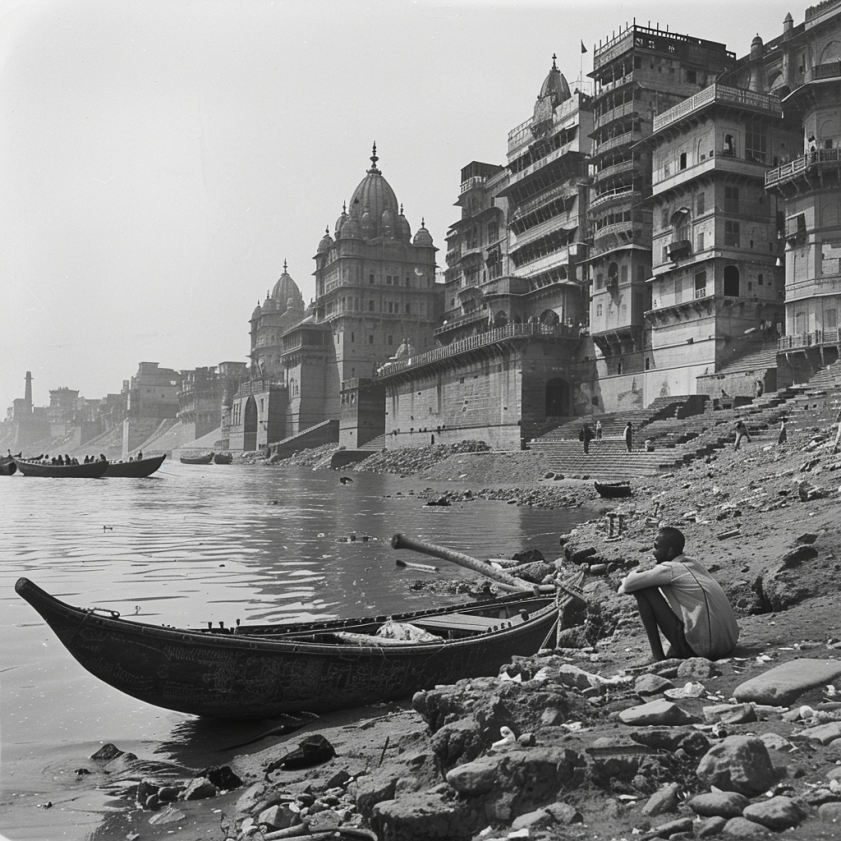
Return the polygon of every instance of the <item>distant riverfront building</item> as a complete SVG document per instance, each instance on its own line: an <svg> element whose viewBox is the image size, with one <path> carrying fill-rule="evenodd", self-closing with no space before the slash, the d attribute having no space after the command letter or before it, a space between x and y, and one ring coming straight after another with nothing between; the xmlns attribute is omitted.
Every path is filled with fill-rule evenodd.
<svg viewBox="0 0 841 841"><path fill-rule="evenodd" d="M434 347L433 331L440 318L440 294L435 287L435 245L423 222L414 235L394 192L377 165L379 159L374 146L370 167L339 216L331 234L328 228L318 245L316 255L316 297L310 309L304 313L299 291L286 270L266 305L257 308L252 317L252 380L243 384L233 399L230 439L231 449L255 450L297 436L293 449L339 439L347 447L358 447L384 433L384 390L372 380L376 370L392 358Z"/></svg>

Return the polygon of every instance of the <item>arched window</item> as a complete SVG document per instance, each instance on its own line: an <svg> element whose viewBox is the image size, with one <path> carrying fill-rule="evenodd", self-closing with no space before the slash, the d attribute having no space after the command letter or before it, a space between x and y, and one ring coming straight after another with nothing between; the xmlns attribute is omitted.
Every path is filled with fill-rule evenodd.
<svg viewBox="0 0 841 841"><path fill-rule="evenodd" d="M724 267L724 284L723 295L730 297L738 297L740 294L740 273L738 267L733 265L729 265Z"/></svg>

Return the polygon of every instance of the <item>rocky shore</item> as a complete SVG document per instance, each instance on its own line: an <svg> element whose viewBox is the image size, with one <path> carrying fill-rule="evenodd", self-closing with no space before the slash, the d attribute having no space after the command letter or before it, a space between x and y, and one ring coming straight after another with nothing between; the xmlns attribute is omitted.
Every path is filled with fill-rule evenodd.
<svg viewBox="0 0 841 841"><path fill-rule="evenodd" d="M532 452L489 454L478 444L454 452L440 446L376 455L355 467L417 475L431 482L423 497L479 504L486 498L547 507L590 506L594 517L559 541L557 557L535 565L532 573L541 580L585 569L585 607L572 612L551 648L505 665L498 677L475 679L418 693L404 703L332 715L226 755L219 766L176 781L131 773L122 794L136 805L122 817L121 834L97 837L247 839L356 837L396 841L436 839L622 839L736 837L838 838L841 813L841 699L841 613L837 607L841 544L838 510L841 459L831 452L829 430L803 429L786 444L727 449L674 473L634 481L632 498L601 501L589 482L558 477ZM653 664L631 600L615 594L622 574L647 559L659 524L676 525L687 535L687 551L712 570L738 609L741 641L731 657L715 663L699 658ZM319 468L328 452L299 455L297 463ZM325 752L305 758L315 744Z"/></svg>

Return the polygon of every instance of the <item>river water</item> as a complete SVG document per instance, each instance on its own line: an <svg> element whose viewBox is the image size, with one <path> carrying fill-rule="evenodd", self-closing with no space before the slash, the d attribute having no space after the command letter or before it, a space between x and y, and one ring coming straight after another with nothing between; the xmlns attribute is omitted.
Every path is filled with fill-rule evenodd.
<svg viewBox="0 0 841 841"><path fill-rule="evenodd" d="M3 641L0 650L0 837L16 840L111 838L102 821L120 805L74 772L107 741L142 758L177 761L194 768L220 764L219 746L238 743L270 727L265 722L236 724L204 721L147 705L108 687L81 669L34 610L13 592L16 579L22 575L72 605L105 607L147 623L181 626L259 622L397 612L439 604L443 597L409 588L412 581L432 576L396 566L396 559L439 565L439 577L475 577L473 573L415 553L393 551L388 540L396 531L482 558L503 557L528 548L539 549L549 560L559 555L558 537L586 516L580 511L556 511L477 501L445 508L425 506L413 493L428 484L394 476L354 473L352 483L341 484L336 472L294 468L230 466L187 466L167 461L151 479L54 480L20 476L0 477L0 627ZM449 603L465 597L447 596Z"/></svg>

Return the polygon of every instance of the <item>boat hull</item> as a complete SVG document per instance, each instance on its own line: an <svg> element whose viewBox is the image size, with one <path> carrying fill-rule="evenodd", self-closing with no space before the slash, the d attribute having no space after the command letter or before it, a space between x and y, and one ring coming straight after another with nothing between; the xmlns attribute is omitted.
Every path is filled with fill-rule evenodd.
<svg viewBox="0 0 841 841"><path fill-rule="evenodd" d="M194 457L182 456L180 458L180 462L184 464L195 465L203 465L210 464L215 454L211 453L207 455Z"/></svg>
<svg viewBox="0 0 841 841"><path fill-rule="evenodd" d="M104 474L105 478L144 478L149 476L158 470L167 456L163 455L130 462L110 462Z"/></svg>
<svg viewBox="0 0 841 841"><path fill-rule="evenodd" d="M17 466L13 457L0 457L0 476L10 476L17 472Z"/></svg>
<svg viewBox="0 0 841 841"><path fill-rule="evenodd" d="M213 460L214 464L221 465L227 465L231 464L233 460L233 456L229 454L218 453L214 455Z"/></svg>
<svg viewBox="0 0 841 841"><path fill-rule="evenodd" d="M200 716L231 719L261 719L295 711L324 712L406 697L416 691L468 677L493 676L515 655L535 654L553 630L559 614L555 597L511 596L492 602L492 611L508 613L512 619L498 620L498 629L472 636L419 643L353 644L316 641L345 631L367 632L388 617L240 628L236 632L189 630L152 626L68 605L53 597L23 577L15 588L42 616L68 650L87 671L118 690L153 705ZM390 617L397 621L442 622L456 610L470 622L489 622L476 616L489 607L473 603Z"/></svg>
<svg viewBox="0 0 841 841"><path fill-rule="evenodd" d="M109 465L107 461L97 461L86 464L68 465L59 465L31 462L22 459L14 461L23 476L57 478L99 478L103 476Z"/></svg>
<svg viewBox="0 0 841 841"><path fill-rule="evenodd" d="M599 495L605 498L618 498L631 496L632 490L629 483L606 483L594 482L595 488Z"/></svg>

